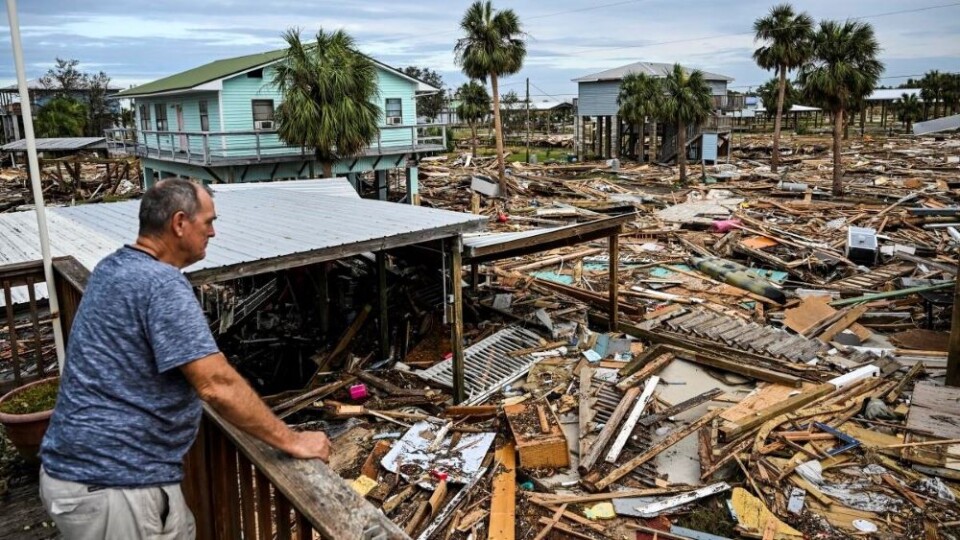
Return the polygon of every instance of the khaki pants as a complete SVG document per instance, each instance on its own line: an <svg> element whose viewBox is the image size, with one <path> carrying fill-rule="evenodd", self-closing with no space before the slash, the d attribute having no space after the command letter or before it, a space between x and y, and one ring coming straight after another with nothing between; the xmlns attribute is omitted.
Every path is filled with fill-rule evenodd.
<svg viewBox="0 0 960 540"><path fill-rule="evenodd" d="M193 540L195 536L195 524L193 516L186 504L179 485L171 485L159 487L122 489L114 488L90 489L87 485L51 478L41 467L40 486L40 495L46 510L56 524L64 540Z"/></svg>

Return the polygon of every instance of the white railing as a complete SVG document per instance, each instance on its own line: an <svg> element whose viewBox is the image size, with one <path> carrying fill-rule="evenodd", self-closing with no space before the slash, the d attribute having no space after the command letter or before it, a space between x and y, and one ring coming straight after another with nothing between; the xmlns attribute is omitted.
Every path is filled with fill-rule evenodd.
<svg viewBox="0 0 960 540"><path fill-rule="evenodd" d="M112 153L205 165L212 165L228 162L269 162L280 158L307 157L311 150L288 145L282 141L275 130L261 130L218 132L141 130L123 128L104 130L108 151ZM383 126L379 128L376 140L371 141L364 154L373 156L413 151L420 152L445 150L447 141L446 124L419 124L410 126Z"/></svg>

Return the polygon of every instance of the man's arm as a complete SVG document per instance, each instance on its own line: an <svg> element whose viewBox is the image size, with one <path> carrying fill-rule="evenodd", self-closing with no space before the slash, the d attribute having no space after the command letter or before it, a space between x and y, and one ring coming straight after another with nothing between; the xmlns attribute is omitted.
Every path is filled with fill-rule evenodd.
<svg viewBox="0 0 960 540"><path fill-rule="evenodd" d="M294 432L269 409L243 377L230 365L222 353L216 353L182 365L180 369L202 399L228 421L245 432L297 458L319 458L326 462L329 460L330 446L328 438L321 432Z"/></svg>

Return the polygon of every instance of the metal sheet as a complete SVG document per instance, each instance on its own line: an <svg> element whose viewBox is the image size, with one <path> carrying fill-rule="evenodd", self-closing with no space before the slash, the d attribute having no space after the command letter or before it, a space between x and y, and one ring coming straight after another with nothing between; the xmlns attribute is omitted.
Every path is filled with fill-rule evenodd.
<svg viewBox="0 0 960 540"><path fill-rule="evenodd" d="M41 138L35 139L37 150L41 152L46 151L73 151L99 144L101 148L105 148L105 137L70 137L68 138ZM3 145L0 149L4 151L13 151L26 152L26 139L22 139Z"/></svg>

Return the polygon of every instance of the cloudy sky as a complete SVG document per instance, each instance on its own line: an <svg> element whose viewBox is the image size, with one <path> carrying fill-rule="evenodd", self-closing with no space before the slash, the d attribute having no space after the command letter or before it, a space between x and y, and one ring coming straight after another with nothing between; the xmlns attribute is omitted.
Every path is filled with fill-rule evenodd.
<svg viewBox="0 0 960 540"><path fill-rule="evenodd" d="M458 23L469 0L295 0L180 0L111 2L76 0L19 0L20 21L28 78L43 75L57 57L79 59L84 71L104 71L120 86L146 82L222 58L282 48L281 32L296 25L310 35L317 29L345 29L355 38L361 50L392 66L420 65L440 71L448 88L465 82L454 63L453 45L460 34ZM577 90L572 78L637 61L678 62L735 77L732 87L746 91L771 77L752 63L752 22L767 12L774 1L581 0L513 1L495 0L494 7L515 9L528 35L528 56L522 71L502 82L501 90L523 92L525 77L530 77L532 98L539 100L572 98ZM811 14L817 20L859 18L873 25L883 49L882 58L887 67L882 84L895 85L931 69L960 73L960 3L947 0L816 0L794 2L794 6ZM0 83L15 83L9 31L4 17L0 47Z"/></svg>

